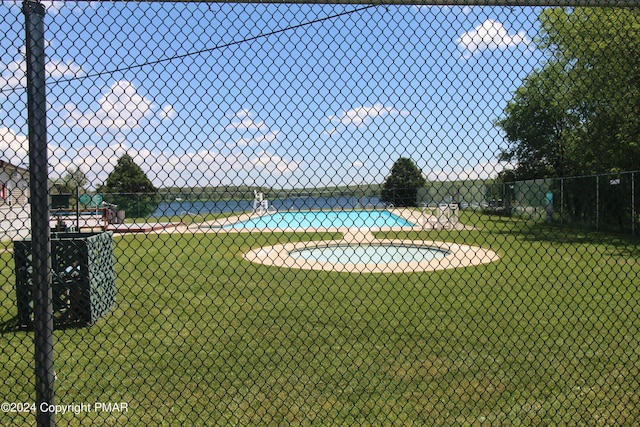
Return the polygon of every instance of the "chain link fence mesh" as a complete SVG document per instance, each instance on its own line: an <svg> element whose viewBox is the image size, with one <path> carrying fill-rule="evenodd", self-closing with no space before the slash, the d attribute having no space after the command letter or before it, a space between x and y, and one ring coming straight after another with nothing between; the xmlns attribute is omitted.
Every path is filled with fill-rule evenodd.
<svg viewBox="0 0 640 427"><path fill-rule="evenodd" d="M24 15L19 2L0 3L0 277L1 425L36 425L36 413L47 413L60 425L584 425L637 425L640 419L640 309L638 231L638 165L640 22L637 8L585 8L331 4L249 4L189 2L45 2L46 99L53 318L54 402L36 402L30 239L32 235Z"/></svg>

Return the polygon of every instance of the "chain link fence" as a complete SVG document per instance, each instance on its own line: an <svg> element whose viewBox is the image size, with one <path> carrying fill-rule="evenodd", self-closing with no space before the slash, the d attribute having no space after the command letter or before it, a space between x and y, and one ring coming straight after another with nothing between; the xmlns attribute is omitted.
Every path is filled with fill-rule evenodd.
<svg viewBox="0 0 640 427"><path fill-rule="evenodd" d="M486 214L496 214L513 215L519 218L537 221L556 221L569 226L574 225L584 228L630 233L634 235L638 232L639 216L638 218L639 198L637 193L639 173L635 171L586 176L553 178L543 178L512 182L494 181L485 188L485 197Z"/></svg>
<svg viewBox="0 0 640 427"><path fill-rule="evenodd" d="M640 22L637 5L556 8L546 5L407 5L168 2L4 2L0 3L0 349L0 425L442 425L454 426L637 425L640 419L640 314L637 172L638 165Z"/></svg>

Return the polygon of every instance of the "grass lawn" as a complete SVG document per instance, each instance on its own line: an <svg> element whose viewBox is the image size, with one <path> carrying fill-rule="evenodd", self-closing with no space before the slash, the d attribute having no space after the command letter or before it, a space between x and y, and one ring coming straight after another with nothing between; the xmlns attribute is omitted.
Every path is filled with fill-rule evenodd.
<svg viewBox="0 0 640 427"><path fill-rule="evenodd" d="M470 219L479 227L474 231L378 233L378 237L443 240L482 246L500 253L500 261L476 267L435 272L392 274L356 274L282 269L247 263L240 256L251 248L290 241L339 238L340 234L302 233L128 235L116 238L118 307L104 319L87 329L55 331L56 403L128 402L128 412L92 412L57 414L60 425L84 425L95 419L104 425L323 424L470 426L499 425L638 425L640 421L640 253L636 240L562 230L557 227L483 216ZM4 331L0 337L0 393L7 402L33 401L32 340L27 332ZM16 314L12 253L2 253L2 319L5 324ZM34 414L2 414L0 424L34 424Z"/></svg>

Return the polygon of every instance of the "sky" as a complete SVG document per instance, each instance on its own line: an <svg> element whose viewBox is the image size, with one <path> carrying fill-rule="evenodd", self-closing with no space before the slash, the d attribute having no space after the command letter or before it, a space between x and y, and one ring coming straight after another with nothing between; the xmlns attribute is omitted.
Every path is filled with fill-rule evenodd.
<svg viewBox="0 0 640 427"><path fill-rule="evenodd" d="M494 123L522 80L542 63L543 55L535 47L539 9L529 8L239 4L204 3L44 2L50 173L53 178L64 175L70 166L85 171L92 189L103 183L121 154L130 154L157 187L240 185L280 188L382 183L399 157L410 157L429 180L488 179L507 166L498 162L497 155L506 142ZM20 2L1 2L0 7L0 154L3 160L27 167L27 144L23 14Z"/></svg>

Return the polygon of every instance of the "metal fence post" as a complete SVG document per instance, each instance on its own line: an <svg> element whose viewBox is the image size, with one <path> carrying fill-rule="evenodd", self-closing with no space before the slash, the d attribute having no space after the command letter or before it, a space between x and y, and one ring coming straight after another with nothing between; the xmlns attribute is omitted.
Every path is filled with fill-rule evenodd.
<svg viewBox="0 0 640 427"><path fill-rule="evenodd" d="M599 230L599 211L600 207L599 206L600 202L599 198L600 194L599 189L599 175L596 175L596 207L595 214L596 230Z"/></svg>
<svg viewBox="0 0 640 427"><path fill-rule="evenodd" d="M44 18L45 12L44 6L37 1L25 0L22 9L25 16L27 80L27 100L31 204L31 220L34 312L35 378L36 386L37 422L39 426L55 426L54 412L49 410L54 400L53 328L51 280L50 273L50 240L48 194L48 169L46 103Z"/></svg>
<svg viewBox="0 0 640 427"><path fill-rule="evenodd" d="M635 223L636 219L635 206L635 173L631 171L631 225L632 235L635 236Z"/></svg>
<svg viewBox="0 0 640 427"><path fill-rule="evenodd" d="M561 178L560 181L561 194L560 195L561 200L560 207L560 223L563 224L564 218L564 178Z"/></svg>

